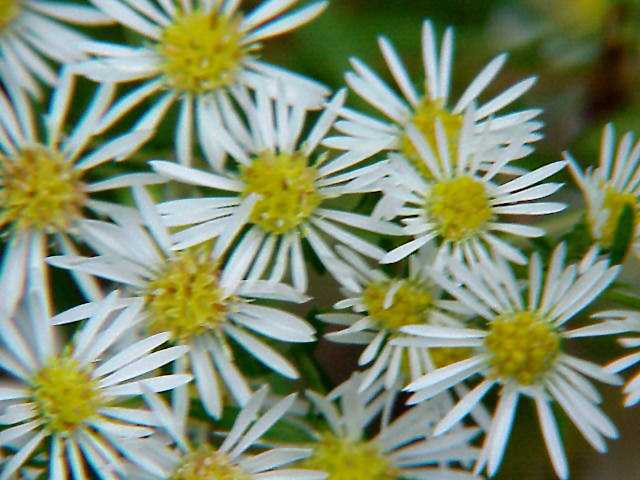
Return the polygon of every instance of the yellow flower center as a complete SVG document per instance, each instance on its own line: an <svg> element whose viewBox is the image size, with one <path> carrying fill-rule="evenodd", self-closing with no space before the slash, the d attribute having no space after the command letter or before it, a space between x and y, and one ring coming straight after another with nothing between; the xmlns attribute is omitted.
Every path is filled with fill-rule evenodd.
<svg viewBox="0 0 640 480"><path fill-rule="evenodd" d="M427 321L427 315L433 304L433 298L426 286L419 282L411 280L401 280L401 285L394 294L391 304L385 309L385 300L390 289L397 286L397 281L374 282L367 285L362 294L362 299L369 315L379 323L379 327L395 331L406 325L423 324Z"/></svg>
<svg viewBox="0 0 640 480"><path fill-rule="evenodd" d="M169 480L252 480L252 476L244 472L238 467L232 464L228 457L224 454L207 445L206 445L186 455L179 466L169 478Z"/></svg>
<svg viewBox="0 0 640 480"><path fill-rule="evenodd" d="M308 159L301 153L297 152L292 154L265 152L256 157L250 165L242 168L241 177L245 184L244 195L257 194L261 196L255 205L251 214L251 222L258 225L267 232L275 234L283 234L295 228L310 217L323 200L315 185L317 174L316 168L308 165Z"/></svg>
<svg viewBox="0 0 640 480"><path fill-rule="evenodd" d="M92 379L90 372L69 355L63 355L51 359L36 375L32 381L32 392L35 404L49 431L58 434L68 434L81 424L95 416L104 403L100 395L97 382Z"/></svg>
<svg viewBox="0 0 640 480"><path fill-rule="evenodd" d="M602 227L600 238L601 243L608 247L613 244L616 231L623 210L625 206L629 205L632 209L634 221L636 225L640 222L640 207L637 199L635 195L631 193L623 192L618 191L612 188L608 188L605 192L603 207L608 211L608 216Z"/></svg>
<svg viewBox="0 0 640 480"><path fill-rule="evenodd" d="M399 472L385 456L370 442L352 441L327 433L314 446L313 454L301 463L300 468L323 471L328 474L327 480L394 480L399 477Z"/></svg>
<svg viewBox="0 0 640 480"><path fill-rule="evenodd" d="M157 49L163 60L162 69L170 86L181 91L198 94L212 91L231 84L235 79L241 63L251 49L243 44L243 35L240 29L240 19L218 14L214 12L209 13L201 10L179 14L173 22L163 30Z"/></svg>
<svg viewBox="0 0 640 480"><path fill-rule="evenodd" d="M150 333L170 331L174 341L187 342L194 337L217 328L226 320L229 298L225 298L223 290L219 287L219 266L208 257L206 249L198 248L184 251L168 262L164 269L147 287L144 294L150 316L148 326Z"/></svg>
<svg viewBox="0 0 640 480"><path fill-rule="evenodd" d="M65 159L61 153L50 150L40 145L22 150L15 158L0 157L0 211L0 227L12 223L15 227L24 230L32 228L49 232L65 231L75 218L80 217L86 198L81 180L81 172L73 168L72 162Z"/></svg>
<svg viewBox="0 0 640 480"><path fill-rule="evenodd" d="M441 368L470 358L473 354L473 350L470 348L460 347L462 348L448 347L442 347L438 348L430 348L429 351L430 356L433 363L436 368Z"/></svg>
<svg viewBox="0 0 640 480"><path fill-rule="evenodd" d="M18 0L0 0L0 31L4 30L12 21L16 18L20 11L20 5Z"/></svg>
<svg viewBox="0 0 640 480"><path fill-rule="evenodd" d="M531 385L540 380L552 367L560 351L560 337L553 327L536 312L522 311L512 314L502 315L491 322L489 333L485 339L484 344L490 356L490 363L493 375L498 378L514 380L521 385Z"/></svg>
<svg viewBox="0 0 640 480"><path fill-rule="evenodd" d="M429 216L437 225L442 238L454 242L467 239L479 233L493 217L491 206L485 187L482 182L467 176L463 176L451 180L447 180L436 183L431 189L426 205L426 209Z"/></svg>
<svg viewBox="0 0 640 480"><path fill-rule="evenodd" d="M458 147L458 142L463 123L463 116L458 114L454 114L444 107L444 101L440 99L435 101L425 98L417 106L411 121L416 128L423 134L425 139L436 157L440 162L438 146L436 135L436 120L440 120L447 137L450 160L454 164L457 155ZM400 140L400 150L419 172L423 176L428 179L432 179L434 175L420 157L408 135L404 133Z"/></svg>

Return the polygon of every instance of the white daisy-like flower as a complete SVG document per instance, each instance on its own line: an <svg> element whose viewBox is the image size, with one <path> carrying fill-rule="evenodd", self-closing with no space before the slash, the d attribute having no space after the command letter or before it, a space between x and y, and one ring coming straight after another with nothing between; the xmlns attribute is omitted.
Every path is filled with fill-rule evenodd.
<svg viewBox="0 0 640 480"><path fill-rule="evenodd" d="M401 345L392 345L389 341L408 335L404 333L417 325L428 328L437 328L442 325L450 327L464 327L464 319L473 317L473 312L458 301L442 298L443 291L431 278L432 272L445 266L434 264L435 249L425 248L408 258L408 277L390 277L379 269L372 268L362 257L348 248L338 246L339 254L354 268L354 277L358 283L359 290L342 289L346 298L333 305L337 309L351 308L352 313L325 313L317 316L320 320L346 327L324 335L328 339L339 343L356 344L366 346L359 358L359 366L372 364L363 377L360 389L364 390L383 375L386 389L394 387L400 378L403 387L406 381L413 381L434 369L470 357L472 352L457 348L406 347Z"/></svg>
<svg viewBox="0 0 640 480"><path fill-rule="evenodd" d="M597 313L592 317L604 320L603 325L610 328L606 330L619 334L632 332L635 335L640 334L640 312L627 310L610 310ZM624 405L627 407L633 406L640 402L640 372L634 375L625 385L624 392L626 395ZM607 371L614 373L618 373L628 369L636 364L640 363L640 351L636 351L612 362L606 366ZM628 337L619 339L620 344L627 348L636 348L640 347L640 336L630 336Z"/></svg>
<svg viewBox="0 0 640 480"><path fill-rule="evenodd" d="M619 220L625 206L630 206L633 215L634 229L632 242L634 251L640 256L640 214L639 202L640 196L640 141L633 142L633 132L627 132L620 141L616 149L615 132L612 124L608 124L603 131L601 146L599 166L594 169L590 166L585 173L569 153L564 154L568 162L568 166L583 194L587 207L587 217L592 237L607 249L612 246Z"/></svg>
<svg viewBox="0 0 640 480"><path fill-rule="evenodd" d="M111 18L88 5L40 0L3 0L0 4L0 81L8 90L23 89L32 97L39 98L42 94L41 82L52 87L58 82L58 75L50 63L67 64L74 63L88 58L81 44L88 38L68 25L95 26L104 25L112 22ZM25 103L24 97L16 99Z"/></svg>
<svg viewBox="0 0 640 480"><path fill-rule="evenodd" d="M149 333L168 331L174 344L190 346L189 361L175 362L175 371L180 372L190 369L193 373L200 398L207 411L216 418L221 415L223 393L219 384L221 379L237 402L243 406L251 396L250 388L235 364L229 339L269 368L288 378L298 378L297 369L281 354L248 331L252 331L269 338L287 342L314 342L315 331L306 321L283 310L259 304L259 298L301 303L309 299L290 287L280 283L261 281L243 281L233 255L225 267L207 244L177 253L172 247L170 236L148 194L142 187L134 187L133 194L144 223L140 223L137 214L121 211L113 215L115 223L92 220L80 221L79 228L87 243L98 255L94 257L70 255L47 258L52 265L110 280L122 285L130 295L143 300L146 317L140 328ZM188 408L187 392L183 389L176 396L175 405L178 412ZM81 320L81 315L68 320Z"/></svg>
<svg viewBox="0 0 640 480"><path fill-rule="evenodd" d="M361 375L356 374L325 397L309 391L307 395L326 422L328 428L324 431L314 432L318 440L310 445L313 451L308 459L300 463L302 467L326 471L330 480L367 480L426 479L459 480L476 478L473 474L451 465L472 463L477 457L477 449L469 444L477 434L479 429L459 426L455 431L437 438L432 436L433 427L444 412L439 398L412 408L388 424L382 418L380 431L372 438L367 438L366 430L386 405L389 392L382 392L382 382L377 382L363 391L360 389Z"/></svg>
<svg viewBox="0 0 640 480"><path fill-rule="evenodd" d="M455 150L451 152L449 141L441 122L436 119L437 143L440 161L423 135L412 125L407 126L407 132L425 166L431 173L431 180L427 179L408 166L400 156L392 157L392 164L389 168L390 178L376 215L386 218L398 216L404 224L404 233L415 238L391 251L382 259L382 263L396 262L430 242L437 242L440 254L458 257L465 255L469 259L479 255L486 255L486 247L515 263L525 263L526 259L520 251L496 235L505 233L525 237L539 237L545 234L543 228L504 221L503 215L543 215L558 212L566 207L561 203L536 201L552 194L563 186L559 183L539 183L563 169L565 161L552 163L528 173L520 174L506 183L497 183L496 178L510 162L519 157L521 149L526 148L521 140L506 147L497 147L486 151L473 153L469 146L471 120L474 115L472 108L465 113L465 121ZM490 158L492 166L487 169L481 167Z"/></svg>
<svg viewBox="0 0 640 480"><path fill-rule="evenodd" d="M161 397L151 391L147 392L146 399L159 422L164 428L170 440L176 446L168 446L161 439L134 440L128 443L138 459L139 472L131 472L127 478L134 480L142 479L151 480L191 480L195 479L248 480L284 479L289 480L322 480L327 477L325 473L301 468L281 468L308 456L312 451L307 448L283 447L267 448L261 440L262 436L285 415L295 400L296 394L290 395L279 401L263 413L268 387L264 386L253 395L238 415L230 431L224 435L224 439L219 447L206 443L195 445L191 444L185 432L186 418L178 419ZM248 450L259 445L262 451L258 454L249 454Z"/></svg>
<svg viewBox="0 0 640 480"><path fill-rule="evenodd" d="M157 174L143 173L128 174L108 179L89 180L93 169L108 161L126 159L148 138L150 132L142 130L125 134L103 143L93 144L96 125L107 112L113 95L113 86L108 84L101 85L77 124L67 133L67 121L74 92L75 78L66 69L53 95L48 113L36 120L30 108L20 108L29 103L26 99L13 105L0 92L0 226L9 238L0 275L0 289L4 292L0 301L0 312L3 316L11 314L22 295L26 284L38 287L44 296L48 290L44 260L47 254L47 237L54 237L61 251L72 253L76 251L70 233L75 233L75 224L89 210L98 213L118 207L90 198L94 193L135 183L157 183L163 180ZM95 282L84 276L80 275L75 277L87 298L96 299L102 296Z"/></svg>
<svg viewBox="0 0 640 480"><path fill-rule="evenodd" d="M494 260L482 258L470 267L456 261L450 262L450 276L434 273L434 278L444 289L486 321L486 326L477 328L443 328L440 333L424 332L424 336L435 344L440 340L449 347L456 342L460 347L476 349L476 353L469 359L435 370L409 385L406 390L416 392L409 401L413 403L429 399L456 384L480 374L483 380L456 404L435 429L436 435L447 431L468 413L496 386L500 388L499 398L491 426L485 438L482 454L475 467L476 473L486 467L490 476L494 476L500 466L520 399L527 396L534 401L547 449L557 475L564 480L569 477L567 460L551 405L556 402L595 449L601 452L606 450L605 438L617 438L617 429L598 406L602 398L587 376L612 385L622 384L621 378L592 363L567 353L567 344L576 338L618 333L618 328L603 323L575 329L567 329L567 322L596 299L618 275L621 266L610 267L607 259L599 259L597 247L592 248L579 263L565 266L566 244L560 244L552 254L546 276L538 253L533 254L529 262L528 291L525 298L512 271L505 259ZM413 335L420 336L421 332L416 329Z"/></svg>
<svg viewBox="0 0 640 480"><path fill-rule="evenodd" d="M1 381L0 396L2 403L0 446L15 452L0 467L0 479L8 480L48 442L48 478L87 478L86 468L91 467L102 479L114 479L124 472L129 452L121 446L124 439L149 436L153 431L149 427L149 412L144 409L127 406L131 399L143 394L140 385L144 380L146 388L156 392L170 390L189 382L192 376L184 374L156 375L158 368L184 355L189 348L182 346L156 349L170 339L169 333L159 333L135 343L120 342L131 325L141 320L142 301L122 300L116 291L103 300L82 306L89 320L75 334L68 346L59 349L50 324L74 314L74 308L50 319L37 295L29 295L24 309L20 308L13 317L2 317L0 332L1 345L0 366L12 379Z"/></svg>
<svg viewBox="0 0 640 480"><path fill-rule="evenodd" d="M348 109L343 109L342 116L346 119L335 126L345 135L329 139L326 143L336 148L358 151L364 148L400 152L422 174L429 177L431 173L422 162L408 135L407 126L414 125L425 137L427 142L436 152L436 119L441 123L452 145L456 144L463 125L464 112L493 80L506 61L506 54L500 55L490 62L471 83L454 106L449 106L451 75L453 56L453 31L450 27L446 30L439 58L436 52L436 42L431 21L423 22L422 42L425 77L424 92L417 91L396 51L388 39L381 37L379 43L385 60L401 94L397 93L368 67L357 59L350 60L355 71L346 74L346 81L355 92L385 116L387 120L379 120ZM526 110L497 116L499 111L515 101L535 84L535 78L529 78L518 83L482 105L474 112L472 132L483 132L482 141L472 143L473 148L487 149L487 142L493 145L510 143L512 138L524 137L525 142L533 142L542 137L536 132L542 124L533 120L541 110Z"/></svg>
<svg viewBox="0 0 640 480"><path fill-rule="evenodd" d="M263 92L258 92L254 101L246 93L241 104L249 124L249 130L238 122L231 135L225 134L212 122L208 142L217 142L235 161L224 171L203 171L164 161L151 161L155 171L171 179L211 189L213 193L201 198L171 201L158 205L165 224L171 226L193 225L174 234L175 248L182 249L216 237L215 254L221 255L246 227L246 232L234 250L229 267L250 279L258 279L267 275L270 281L281 281L289 272L294 286L301 292L307 289L308 279L302 244L305 240L329 272L345 286L357 288L350 274L351 270L335 253L324 237L330 237L377 261L386 254L383 249L351 232L353 228L384 234L401 234L402 230L396 225L333 207L337 199L350 194L379 190L380 180L386 173L385 161L357 168L352 167L369 156L368 152L347 153L329 160L326 153L314 155L318 146L331 127L345 98L345 92L341 91L333 98L306 137L300 139L305 123L305 110L297 106L290 107L282 98L274 102Z"/></svg>
<svg viewBox="0 0 640 480"><path fill-rule="evenodd" d="M141 81L141 85L119 100L120 114L150 98L154 98L154 106L141 121L140 125L153 125L160 121L170 106L178 102L180 106L175 136L176 154L181 164L190 165L193 153L194 124L199 138L209 135L209 115L215 115L233 123L236 117L231 96L238 87L265 88L273 95L279 93L279 84L286 85L285 91L288 101L313 109L319 107L329 92L325 87L314 81L259 60L257 55L264 40L290 31L314 19L327 7L327 1L314 2L289 14L282 14L299 0L270 0L262 2L246 15L238 10L242 1L234 0L215 1L205 0L170 0L133 2L129 0L91 0L94 5L146 40L141 46L120 45L106 42L85 42L85 47L94 54L95 58L79 64L76 70L98 82L110 81L119 83Z"/></svg>

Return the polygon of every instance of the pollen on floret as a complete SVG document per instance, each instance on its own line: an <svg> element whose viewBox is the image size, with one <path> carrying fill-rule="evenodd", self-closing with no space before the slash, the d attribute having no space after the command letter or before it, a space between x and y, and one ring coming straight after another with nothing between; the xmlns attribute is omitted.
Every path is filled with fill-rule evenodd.
<svg viewBox="0 0 640 480"><path fill-rule="evenodd" d="M196 450L185 455L182 459L179 465L169 478L171 480L251 480L253 477L242 470L237 466L232 464L230 460L225 454L220 452L208 445L204 445Z"/></svg>
<svg viewBox="0 0 640 480"><path fill-rule="evenodd" d="M35 229L48 232L56 232L65 231L71 224L73 220L81 216L86 197L81 179L81 172L73 167L73 163L58 152L39 145L20 150L14 157L0 156L0 226L11 224L19 230Z"/></svg>
<svg viewBox="0 0 640 480"><path fill-rule="evenodd" d="M31 381L34 403L45 426L51 433L60 434L68 434L74 431L78 426L94 417L100 408L105 404L100 394L97 382L93 379L89 371L76 360L69 355L64 355L51 358Z"/></svg>
<svg viewBox="0 0 640 480"><path fill-rule="evenodd" d="M428 315L433 305L433 298L427 286L417 280L401 280L398 288L398 281L373 282L367 285L362 294L362 300L369 316L376 320L381 328L396 331L404 326L416 324L424 324L428 319ZM391 288L396 289L389 305L385 303Z"/></svg>
<svg viewBox="0 0 640 480"><path fill-rule="evenodd" d="M435 368L441 368L467 359L473 357L473 351L471 348L461 347L438 347L429 349L429 354L433 363Z"/></svg>
<svg viewBox="0 0 640 480"><path fill-rule="evenodd" d="M283 234L292 230L309 218L321 203L323 198L316 188L317 169L308 164L308 158L299 151L291 154L285 153L262 152L249 165L241 168L241 177L245 184L243 195L258 194L259 198L254 206L251 214L250 221L269 233L278 234Z"/></svg>
<svg viewBox="0 0 640 480"><path fill-rule="evenodd" d="M220 14L216 12L206 12L201 10L178 14L172 23L162 31L157 48L162 60L161 66L167 82L171 87L184 92L199 94L216 90L234 82L242 61L250 51L249 47L243 44L243 34L240 28L240 18Z"/></svg>
<svg viewBox="0 0 640 480"><path fill-rule="evenodd" d="M627 205L631 207L633 214L634 225L640 224L640 207L638 204L638 200L633 193L621 192L612 188L607 188L604 195L603 207L608 213L605 221L601 228L599 241L606 247L610 247L613 243L617 227L624 208Z"/></svg>
<svg viewBox="0 0 640 480"><path fill-rule="evenodd" d="M415 108L411 122L424 137L436 157L440 161L436 136L436 120L440 121L446 134L450 161L454 164L458 148L458 142L463 123L463 116L459 114L453 114L445 107L443 99L433 100L424 97ZM400 150L418 171L422 175L429 180L435 177L420 156L406 132L400 139Z"/></svg>
<svg viewBox="0 0 640 480"><path fill-rule="evenodd" d="M490 356L490 364L493 376L505 380L513 380L521 385L528 386L540 381L553 366L560 352L561 343L560 337L551 324L536 312L522 311L500 316L490 323L489 332L484 341L485 347Z"/></svg>
<svg viewBox="0 0 640 480"><path fill-rule="evenodd" d="M468 176L462 176L449 180L444 180L434 184L428 194L425 206L429 219L436 223L439 233L443 239L456 242L468 239L476 235L484 229L486 225L493 217L493 213L485 187L482 182Z"/></svg>
<svg viewBox="0 0 640 480"><path fill-rule="evenodd" d="M0 0L0 31L4 30L12 21L16 18L20 11L20 0Z"/></svg>
<svg viewBox="0 0 640 480"><path fill-rule="evenodd" d="M331 433L325 433L313 446L313 454L300 464L300 468L323 471L328 474L327 480L396 480L400 472L371 442L359 441L352 441L335 435Z"/></svg>
<svg viewBox="0 0 640 480"><path fill-rule="evenodd" d="M179 253L175 258L168 260L166 265L146 287L144 294L149 315L148 328L151 333L170 331L175 342L187 342L197 336L220 327L226 320L230 298L226 298L223 290L219 284L219 266L208 256L206 248L194 248Z"/></svg>

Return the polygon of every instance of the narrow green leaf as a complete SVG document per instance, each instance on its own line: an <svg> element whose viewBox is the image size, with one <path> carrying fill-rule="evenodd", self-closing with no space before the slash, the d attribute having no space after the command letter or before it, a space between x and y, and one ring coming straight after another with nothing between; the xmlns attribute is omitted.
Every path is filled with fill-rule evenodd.
<svg viewBox="0 0 640 480"><path fill-rule="evenodd" d="M633 238L635 227L635 214L632 206L628 204L624 206L620 215L614 236L613 244L610 250L610 259L612 264L617 264L622 263L628 251Z"/></svg>

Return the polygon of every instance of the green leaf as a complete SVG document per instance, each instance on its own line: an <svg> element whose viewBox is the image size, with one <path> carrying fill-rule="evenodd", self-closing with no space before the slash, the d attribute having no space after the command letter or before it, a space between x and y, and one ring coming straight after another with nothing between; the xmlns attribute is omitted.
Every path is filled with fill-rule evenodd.
<svg viewBox="0 0 640 480"><path fill-rule="evenodd" d="M640 309L640 297L624 293L616 290L612 290L605 293L603 296L604 299L609 300L634 309Z"/></svg>
<svg viewBox="0 0 640 480"><path fill-rule="evenodd" d="M616 264L622 263L629 249L629 247L633 239L635 228L635 216L633 208L631 205L627 204L623 208L618 221L614 236L613 244L610 250L610 257L611 263Z"/></svg>

